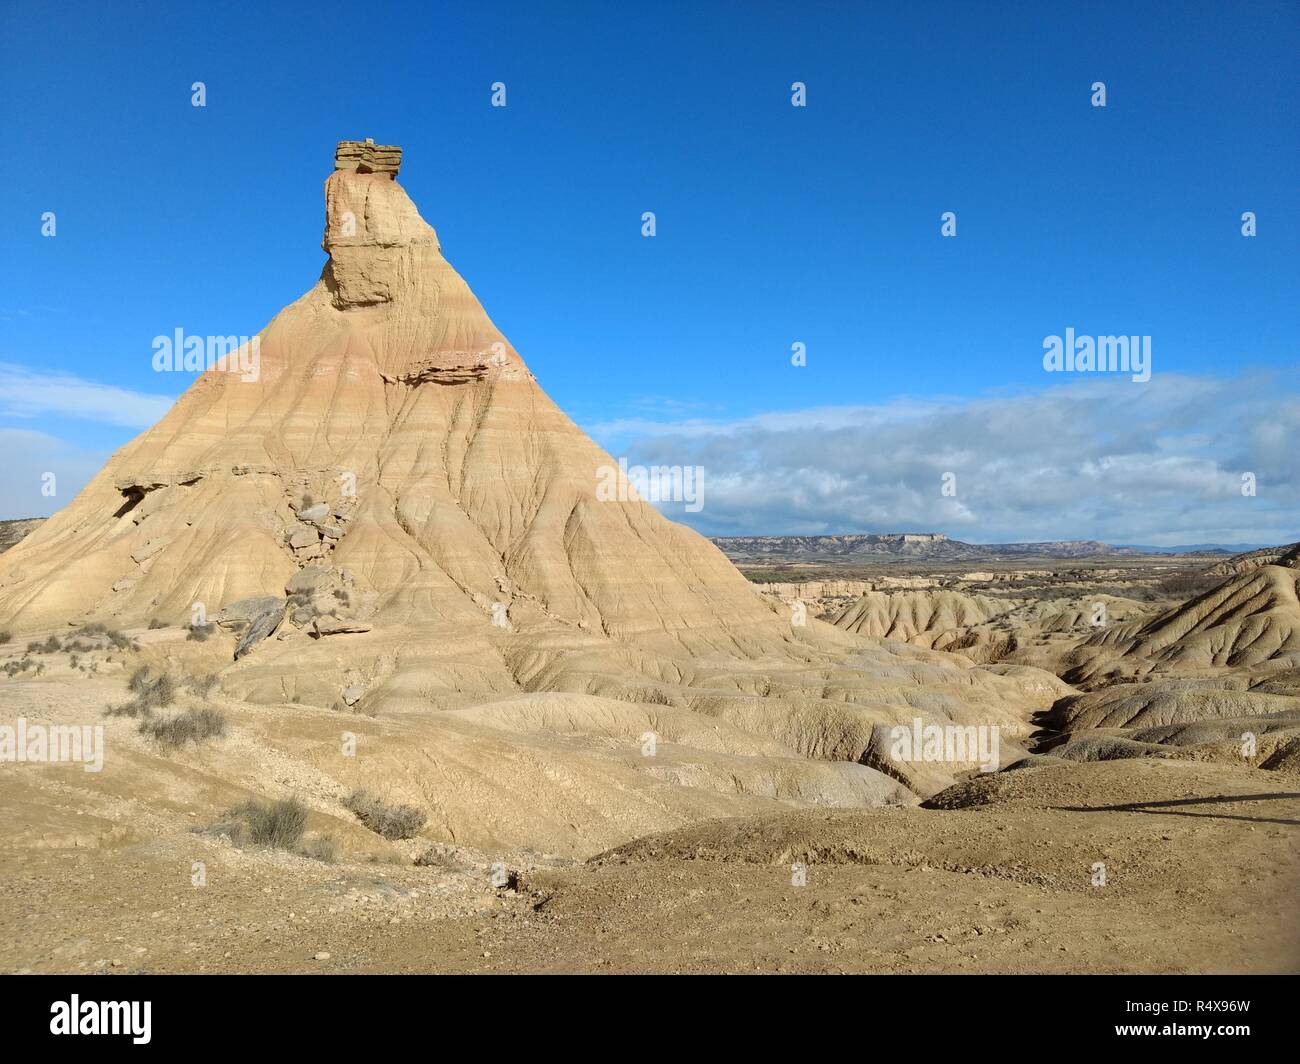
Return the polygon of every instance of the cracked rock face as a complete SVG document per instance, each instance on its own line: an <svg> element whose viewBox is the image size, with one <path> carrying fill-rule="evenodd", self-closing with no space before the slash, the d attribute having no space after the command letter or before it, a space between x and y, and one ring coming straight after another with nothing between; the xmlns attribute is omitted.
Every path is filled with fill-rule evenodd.
<svg viewBox="0 0 1300 1064"><path fill-rule="evenodd" d="M233 602L222 608L214 617L214 621L223 628L239 628L247 625L263 614L278 609L283 610L285 600L277 596L259 596Z"/></svg>

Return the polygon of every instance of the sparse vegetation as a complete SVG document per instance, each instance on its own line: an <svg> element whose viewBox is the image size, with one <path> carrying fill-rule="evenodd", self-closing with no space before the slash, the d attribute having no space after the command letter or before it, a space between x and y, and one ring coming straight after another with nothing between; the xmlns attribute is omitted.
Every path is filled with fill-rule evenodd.
<svg viewBox="0 0 1300 1064"><path fill-rule="evenodd" d="M1223 582L1224 577L1207 573L1203 572L1181 572L1172 574L1163 578L1158 585L1161 592L1176 599L1189 600L1200 596Z"/></svg>
<svg viewBox="0 0 1300 1064"><path fill-rule="evenodd" d="M333 836L327 834L311 836L304 840L297 850L302 856L325 863L333 863L336 856L336 844Z"/></svg>
<svg viewBox="0 0 1300 1064"><path fill-rule="evenodd" d="M209 673L201 676L188 676L183 680L182 687L202 698L207 698L218 681L217 673Z"/></svg>
<svg viewBox="0 0 1300 1064"><path fill-rule="evenodd" d="M134 649L134 644L123 632L100 622L93 622L82 626L73 634L77 637L74 642L64 644L63 649L83 652L102 649L103 642L118 650Z"/></svg>
<svg viewBox="0 0 1300 1064"><path fill-rule="evenodd" d="M354 790L342 803L369 829L390 840L405 839L413 837L427 821L426 814L411 806L386 804L375 794L363 788Z"/></svg>
<svg viewBox="0 0 1300 1064"><path fill-rule="evenodd" d="M190 627L186 637L187 641L205 642L211 634L215 626L210 624L203 625L194 625Z"/></svg>
<svg viewBox="0 0 1300 1064"><path fill-rule="evenodd" d="M149 620L148 625L148 630L155 630L169 627L168 623L156 617Z"/></svg>
<svg viewBox="0 0 1300 1064"><path fill-rule="evenodd" d="M6 630L0 632L0 645L8 644L12 639L12 633Z"/></svg>
<svg viewBox="0 0 1300 1064"><path fill-rule="evenodd" d="M468 866L452 851L439 846L431 846L419 854L414 861L415 865L421 867L435 867L450 871L464 871Z"/></svg>
<svg viewBox="0 0 1300 1064"><path fill-rule="evenodd" d="M137 684L136 680L140 675L140 669L132 676L131 689L136 693L138 702L147 709L164 708L174 703L176 692L176 683L169 674L162 673L155 676L148 672L146 667L145 676L141 677Z"/></svg>
<svg viewBox="0 0 1300 1064"><path fill-rule="evenodd" d="M248 843L293 851L301 841L307 820L307 809L295 797L268 802L249 800L229 810L218 829L228 834L238 847Z"/></svg>
<svg viewBox="0 0 1300 1064"><path fill-rule="evenodd" d="M140 724L139 731L166 745L179 747L189 742L199 742L205 739L224 735L226 730L226 717L218 710L210 706L197 709L190 709L167 718L154 718L148 715Z"/></svg>
<svg viewBox="0 0 1300 1064"><path fill-rule="evenodd" d="M125 703L109 706L106 710L106 716L151 716L154 710L168 707L174 702L177 692L177 682L165 673L156 673L148 666L140 666L131 676L128 682L128 689L135 697Z"/></svg>

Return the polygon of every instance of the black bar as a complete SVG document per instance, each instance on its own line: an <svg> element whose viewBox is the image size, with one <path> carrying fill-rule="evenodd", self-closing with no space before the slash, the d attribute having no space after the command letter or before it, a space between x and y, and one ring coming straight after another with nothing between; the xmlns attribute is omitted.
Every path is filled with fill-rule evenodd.
<svg viewBox="0 0 1300 1064"><path fill-rule="evenodd" d="M1297 984L1295 976L905 976L777 977L551 976L526 977L408 976L143 976L5 976L0 986L6 1050L74 1048L90 1052L113 1045L135 1050L314 1049L418 1050L435 1053L465 1041L487 1053L517 1051L524 1038L540 1053L564 1044L638 1046L649 1052L697 1051L703 1044L756 1037L778 1043L791 1038L806 1051L875 1054L886 1045L976 1050L1015 1045L1028 1052L1153 1045L1185 1051L1198 1046L1217 1053L1292 1042ZM86 1003L125 1002L149 1003L147 1043L138 1044L131 1034L53 1034L52 1018L74 994L84 1014ZM1210 1027L1211 1035L1176 1033L1178 1027ZM1149 1026L1154 1032L1120 1032Z"/></svg>

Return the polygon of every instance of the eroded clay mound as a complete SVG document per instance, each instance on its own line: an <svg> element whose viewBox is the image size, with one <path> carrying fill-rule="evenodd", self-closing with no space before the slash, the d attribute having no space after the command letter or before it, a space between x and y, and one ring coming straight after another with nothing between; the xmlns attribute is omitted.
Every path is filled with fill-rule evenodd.
<svg viewBox="0 0 1300 1064"><path fill-rule="evenodd" d="M1276 564L1294 568L1300 560L1300 543L1287 546L1271 547L1242 553L1217 563L1205 571L1210 575L1228 577L1251 571L1264 564Z"/></svg>
<svg viewBox="0 0 1300 1064"><path fill-rule="evenodd" d="M980 624L1009 611L1010 605L1004 600L950 591L893 592L869 591L834 618L833 623L844 630L874 637L913 642L924 636L924 645L933 646L945 636L951 637L957 630Z"/></svg>
<svg viewBox="0 0 1300 1064"><path fill-rule="evenodd" d="M1124 684L1062 698L1038 719L1043 726L1038 749L1055 757L1073 761L1111 760L1136 757L1165 757L1261 767L1287 764L1285 757L1272 757L1300 728L1300 697L1248 688L1249 675L1239 675L1234 682L1221 686L1212 678L1188 678Z"/></svg>
<svg viewBox="0 0 1300 1064"><path fill-rule="evenodd" d="M1119 684L1096 691L1066 696L1055 703L1044 719L1045 726L1056 732L1071 732L1092 728L1131 728L1186 724L1225 718L1263 717L1300 711L1300 700L1289 696L1205 687L1192 687L1177 683L1152 682L1143 684Z"/></svg>
<svg viewBox="0 0 1300 1064"><path fill-rule="evenodd" d="M1084 736L1052 750L1052 756L1064 760L1080 762L1106 761L1148 756L1160 757L1171 756L1171 751L1159 743L1141 742L1120 736L1110 735Z"/></svg>
<svg viewBox="0 0 1300 1064"><path fill-rule="evenodd" d="M1065 761L975 777L959 783L923 802L924 808L937 810L1006 807L1087 811L1113 811L1172 810L1184 802L1191 805L1205 802L1208 796L1227 803L1236 797L1258 796L1262 785L1260 773L1254 767L1158 758L1137 758L1086 762Z"/></svg>
<svg viewBox="0 0 1300 1064"><path fill-rule="evenodd" d="M1095 629L1098 617L1104 617L1107 623L1123 622L1150 613L1150 606L1130 599L1104 594L1046 599L1027 599L970 594L947 590L910 591L906 590L872 591L867 592L828 619L842 630L960 654L979 663L999 662L1031 647L1046 634L1073 633L1083 636Z"/></svg>
<svg viewBox="0 0 1300 1064"><path fill-rule="evenodd" d="M1300 571L1294 567L1295 551L1286 556L1287 564L1266 564L1232 577L1209 592L1153 618L1110 627L1088 640L1077 652L1078 665L1065 676L1072 683L1090 683L1157 672L1167 674L1202 674L1215 670L1239 670L1265 665L1279 669L1294 669L1300 662L1300 599L1297 594Z"/></svg>

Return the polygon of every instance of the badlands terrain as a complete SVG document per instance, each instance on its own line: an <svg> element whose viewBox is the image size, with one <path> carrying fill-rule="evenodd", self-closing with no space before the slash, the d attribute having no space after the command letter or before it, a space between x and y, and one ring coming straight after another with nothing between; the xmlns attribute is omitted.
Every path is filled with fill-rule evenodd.
<svg viewBox="0 0 1300 1064"><path fill-rule="evenodd" d="M77 498L0 555L0 725L102 727L102 767L9 758L0 768L0 965L29 972L1063 972L1296 971L1300 934L1294 914L1300 796L1300 550L1285 545L1239 558L1143 555L1086 547L874 561L869 550L837 560L751 549L735 558L635 498L608 501L596 489L615 462L554 405L460 277L399 183L400 149L344 141L325 187L325 265L317 282L258 335L258 373L236 357L205 372L157 425L123 447ZM915 726L997 735L995 764L965 750L901 757L894 739Z"/></svg>

